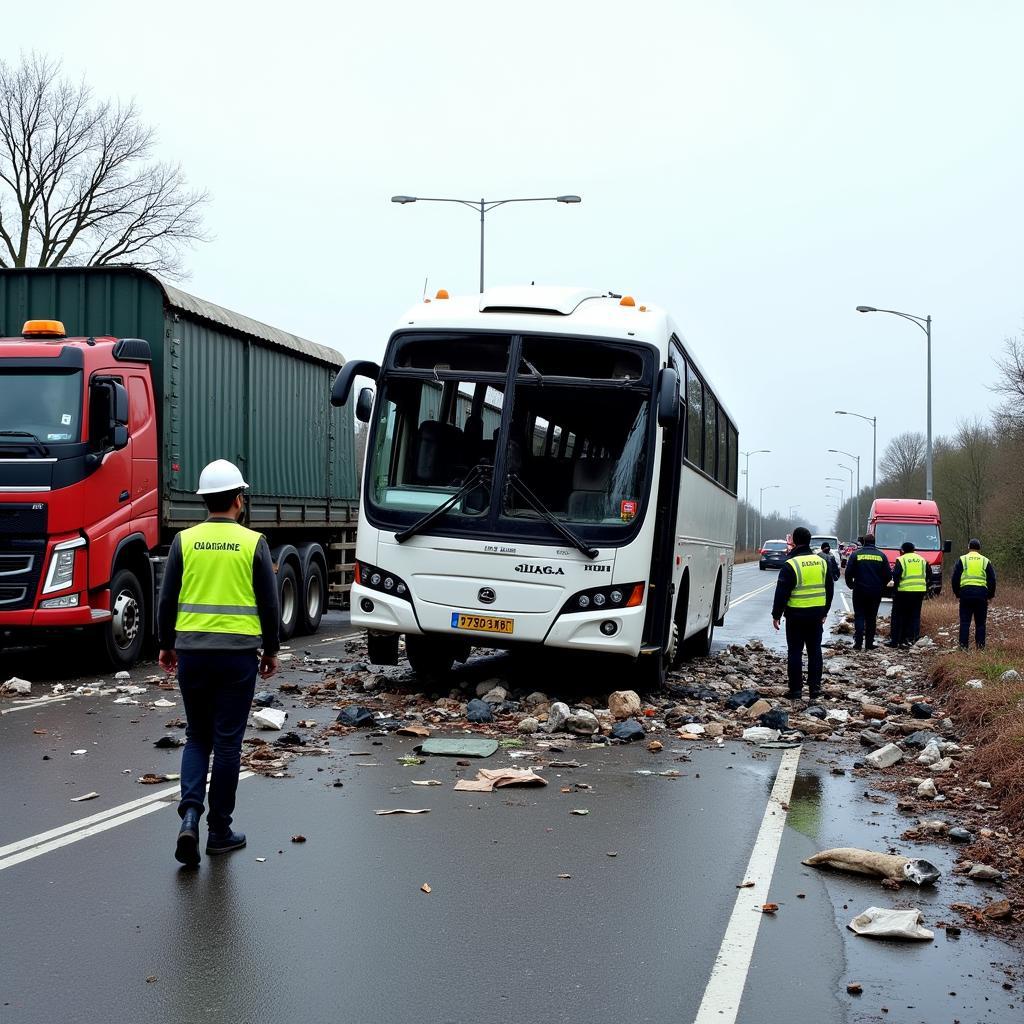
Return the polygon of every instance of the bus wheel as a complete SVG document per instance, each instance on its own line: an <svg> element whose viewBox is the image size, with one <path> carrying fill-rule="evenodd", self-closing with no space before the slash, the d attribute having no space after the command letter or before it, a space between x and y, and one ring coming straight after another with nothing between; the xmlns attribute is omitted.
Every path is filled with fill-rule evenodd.
<svg viewBox="0 0 1024 1024"><path fill-rule="evenodd" d="M666 656L661 653L656 654L641 655L636 659L634 672L637 690L641 692L650 692L659 691L664 688L667 673L668 663Z"/></svg>
<svg viewBox="0 0 1024 1024"><path fill-rule="evenodd" d="M444 638L407 634L405 646L408 660L415 674L422 680L428 682L438 682L450 672L455 658L455 652L452 644Z"/></svg>
<svg viewBox="0 0 1024 1024"><path fill-rule="evenodd" d="M399 643L399 633L384 633L372 631L367 631L367 643L368 659L371 664L379 665L394 666L398 664Z"/></svg>

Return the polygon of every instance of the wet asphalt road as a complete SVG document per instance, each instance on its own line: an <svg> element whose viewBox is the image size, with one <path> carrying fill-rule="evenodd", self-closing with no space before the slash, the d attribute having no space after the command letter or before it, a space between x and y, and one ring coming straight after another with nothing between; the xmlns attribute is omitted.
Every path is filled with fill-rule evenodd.
<svg viewBox="0 0 1024 1024"><path fill-rule="evenodd" d="M151 746L182 707L175 692L153 689L139 700L172 699L177 707L115 706L107 696L13 710L0 717L3 811L0 820L0 1019L5 1024L56 1020L253 1022L390 1022L693 1021L742 882L782 755L734 743L722 747L666 742L661 755L637 747L566 750L583 768L547 768L548 787L458 794L450 786L479 767L516 763L504 752L464 769L441 757L411 768L396 762L417 741L350 736L329 754L293 760L286 779L251 777L240 783L237 824L250 834L248 849L186 872L170 858L177 824L172 797L133 781L145 771L176 771L179 752ZM829 770L851 762L857 750L809 743L802 751L768 899L781 905L775 917L757 915L760 926L737 1017L740 1022L1007 1022L1021 1019L1018 993L1003 991L1004 970L1020 966L1020 953L972 934L920 944L872 943L845 930L846 922L868 906L920 906L933 929L952 899L981 899L976 885L948 876L954 853L946 846L919 849L946 872L938 889L890 894L870 880L806 869L799 860L827 846L898 847L907 822L891 806L865 799L864 782ZM775 576L737 568L733 610L715 645L757 637L774 644L768 612ZM341 655L347 623L335 616L320 637L294 644L294 654ZM88 825L48 839L41 834L142 799L150 802L99 823L122 822L87 836ZM34 667L40 679L48 672L36 657L0 664L0 676ZM378 817L374 809L429 806L428 815ZM330 708L304 709L285 701L293 717L332 718ZM281 677L307 683L313 678L290 665ZM69 800L92 789L101 796L80 805ZM862 997L846 995L849 980L864 985ZM679 778L635 774L675 768ZM410 784L429 777L444 783L431 789ZM51 674L63 670L60 657L49 656ZM154 673L150 664L132 672L138 680Z"/></svg>

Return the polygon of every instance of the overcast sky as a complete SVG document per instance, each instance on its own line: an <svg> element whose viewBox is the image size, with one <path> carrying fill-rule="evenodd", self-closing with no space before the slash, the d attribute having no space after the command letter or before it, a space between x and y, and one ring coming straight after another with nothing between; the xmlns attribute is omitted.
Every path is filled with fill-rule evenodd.
<svg viewBox="0 0 1024 1024"><path fill-rule="evenodd" d="M212 193L206 223L215 240L191 253L187 290L356 356L379 357L391 328L424 287L476 291L478 222L461 206L390 204L392 193L479 198L579 193L582 206L520 205L497 209L487 222L488 283L574 284L623 291L669 308L739 425L742 449L771 448L751 461L751 499L767 483L766 503L826 523L825 476L844 476L827 447L862 453L862 483L870 482L870 425L832 414L838 407L879 416L879 453L892 434L925 428L924 334L897 317L855 314L860 303L934 317L934 434L992 406L993 357L1022 324L1021 228L1024 3L1017 2L738 2L484 3L190 2L162 5L52 0L44 6L6 5L0 52L8 60L31 48L62 59L69 74L84 74L100 95L133 97L159 132L161 157L181 161L192 183Z"/></svg>

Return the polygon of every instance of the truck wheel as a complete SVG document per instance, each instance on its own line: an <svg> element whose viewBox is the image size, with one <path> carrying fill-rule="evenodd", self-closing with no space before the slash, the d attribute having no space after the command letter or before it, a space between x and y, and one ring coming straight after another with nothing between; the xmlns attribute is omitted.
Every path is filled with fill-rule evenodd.
<svg viewBox="0 0 1024 1024"><path fill-rule="evenodd" d="M440 682L451 670L454 660L455 650L450 642L443 638L406 634L406 654L411 667L417 676L425 682Z"/></svg>
<svg viewBox="0 0 1024 1024"><path fill-rule="evenodd" d="M290 640L295 633L298 625L300 610L300 594L298 580L294 567L289 563L280 565L277 577L279 596L280 613L279 636L282 641Z"/></svg>
<svg viewBox="0 0 1024 1024"><path fill-rule="evenodd" d="M371 664L378 665L394 666L398 664L399 642L399 633L384 633L368 631L367 636L367 643L368 659Z"/></svg>
<svg viewBox="0 0 1024 1024"><path fill-rule="evenodd" d="M140 657L146 636L146 603L143 589L134 573L129 570L119 570L113 577L110 588L112 617L102 628L103 645L107 660L115 670L130 668Z"/></svg>
<svg viewBox="0 0 1024 1024"><path fill-rule="evenodd" d="M316 633L320 625L326 606L326 589L323 568L317 560L312 560L308 563L306 577L304 581L302 600L302 632L306 634Z"/></svg>

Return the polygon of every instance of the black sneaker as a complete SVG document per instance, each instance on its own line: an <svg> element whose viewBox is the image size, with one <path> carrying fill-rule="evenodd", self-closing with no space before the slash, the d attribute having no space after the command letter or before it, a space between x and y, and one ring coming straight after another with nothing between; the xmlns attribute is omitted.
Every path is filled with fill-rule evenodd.
<svg viewBox="0 0 1024 1024"><path fill-rule="evenodd" d="M860 651L862 648L862 644L858 642L854 642L852 646L852 649L856 651Z"/></svg>
<svg viewBox="0 0 1024 1024"><path fill-rule="evenodd" d="M786 693L786 699L791 700L800 700L802 697L802 691L794 692L791 691Z"/></svg>
<svg viewBox="0 0 1024 1024"><path fill-rule="evenodd" d="M199 838L199 813L194 809L188 809L183 816L177 840L174 857L179 863L191 867L199 866L200 858L198 846Z"/></svg>
<svg viewBox="0 0 1024 1024"><path fill-rule="evenodd" d="M206 854L213 855L229 852L246 847L246 837L244 833L234 832L229 829L226 833L209 833L206 848Z"/></svg>

